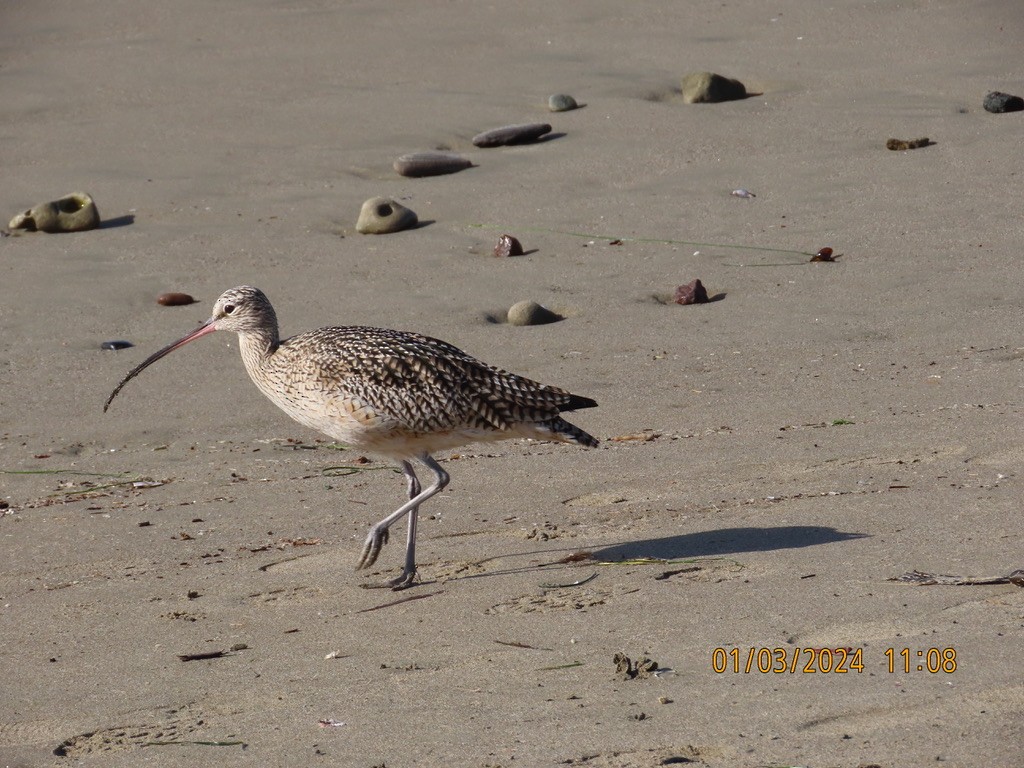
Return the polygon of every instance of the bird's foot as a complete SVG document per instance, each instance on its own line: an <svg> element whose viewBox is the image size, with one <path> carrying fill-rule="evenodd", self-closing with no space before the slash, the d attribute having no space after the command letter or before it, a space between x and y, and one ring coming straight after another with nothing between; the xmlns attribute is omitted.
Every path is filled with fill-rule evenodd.
<svg viewBox="0 0 1024 768"><path fill-rule="evenodd" d="M359 559L356 565L356 570L364 569L373 565L376 561L383 546L388 542L389 536L389 531L387 527L381 527L379 524L372 527L365 542Z"/></svg>
<svg viewBox="0 0 1024 768"><path fill-rule="evenodd" d="M401 591L419 584L419 574L414 568L411 572L404 571L397 577L378 584L367 584L361 585L365 589L388 589L394 591Z"/></svg>

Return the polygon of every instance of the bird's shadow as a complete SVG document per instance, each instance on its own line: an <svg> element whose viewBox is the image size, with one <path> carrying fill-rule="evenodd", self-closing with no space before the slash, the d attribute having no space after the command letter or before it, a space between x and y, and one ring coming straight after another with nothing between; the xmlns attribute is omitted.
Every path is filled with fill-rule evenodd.
<svg viewBox="0 0 1024 768"><path fill-rule="evenodd" d="M586 552L590 561L609 563L640 559L673 560L734 555L743 553L798 549L865 538L868 534L840 531L834 528L821 526L783 526L762 528L755 527L729 528L651 539L619 543ZM506 554L487 559L488 562L503 560L509 563L508 567L482 573L452 577L442 581L458 581L585 565L586 561L574 556L580 554L579 548L572 549L538 550ZM529 558L535 562L539 554L551 559L544 562L521 566L512 565L514 558ZM558 553L570 553L567 557L557 558Z"/></svg>
<svg viewBox="0 0 1024 768"><path fill-rule="evenodd" d="M863 538L869 534L843 532L830 527L818 526L784 526L763 528L756 527L728 528L618 544L592 551L591 558L601 562L616 562L624 560L646 558L670 560L684 558L702 557L803 548Z"/></svg>

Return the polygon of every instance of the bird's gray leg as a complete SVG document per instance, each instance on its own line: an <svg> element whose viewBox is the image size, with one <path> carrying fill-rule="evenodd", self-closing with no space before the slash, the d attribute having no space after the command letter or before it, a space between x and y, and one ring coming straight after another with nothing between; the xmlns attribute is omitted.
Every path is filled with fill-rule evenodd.
<svg viewBox="0 0 1024 768"><path fill-rule="evenodd" d="M410 514L406 560L402 575L387 584L393 587L408 586L416 576L415 557L416 526L418 506L443 489L451 479L448 474L430 455L424 454L417 458L435 474L435 480L424 490L420 490L420 485L409 462L403 461L402 468L407 480L410 499L393 513L376 524L371 528L356 566L357 570L367 568L373 565L388 537L388 528L404 515Z"/></svg>

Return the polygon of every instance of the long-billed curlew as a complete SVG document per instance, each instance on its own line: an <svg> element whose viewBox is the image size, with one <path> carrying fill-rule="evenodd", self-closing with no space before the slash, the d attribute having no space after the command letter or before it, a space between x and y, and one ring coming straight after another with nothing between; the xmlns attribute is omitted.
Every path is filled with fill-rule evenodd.
<svg viewBox="0 0 1024 768"><path fill-rule="evenodd" d="M218 330L237 332L244 365L254 383L269 399L297 421L350 446L398 460L408 485L408 501L371 528L356 566L358 570L373 565L387 540L390 526L408 514L408 540L403 572L386 586L406 587L416 578L415 551L418 507L449 484L449 476L431 454L473 442L520 438L550 439L592 447L599 445L595 438L560 417L560 412L597 406L596 401L489 366L446 342L418 334L370 327L325 327L281 340L275 310L259 289L243 286L225 291L216 301L211 318L186 336L151 355L122 379L104 404L104 413L125 384L154 362L187 343ZM435 480L423 490L410 461L418 460L433 473Z"/></svg>

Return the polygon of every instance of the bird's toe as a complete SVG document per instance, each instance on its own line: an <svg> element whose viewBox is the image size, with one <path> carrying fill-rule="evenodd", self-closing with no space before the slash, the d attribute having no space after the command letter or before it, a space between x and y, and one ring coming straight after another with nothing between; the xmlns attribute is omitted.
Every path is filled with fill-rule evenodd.
<svg viewBox="0 0 1024 768"><path fill-rule="evenodd" d="M373 527L369 533L365 542L358 561L356 565L356 570L364 569L373 565L376 561L383 546L388 542L389 536L389 532L387 528L381 528Z"/></svg>

